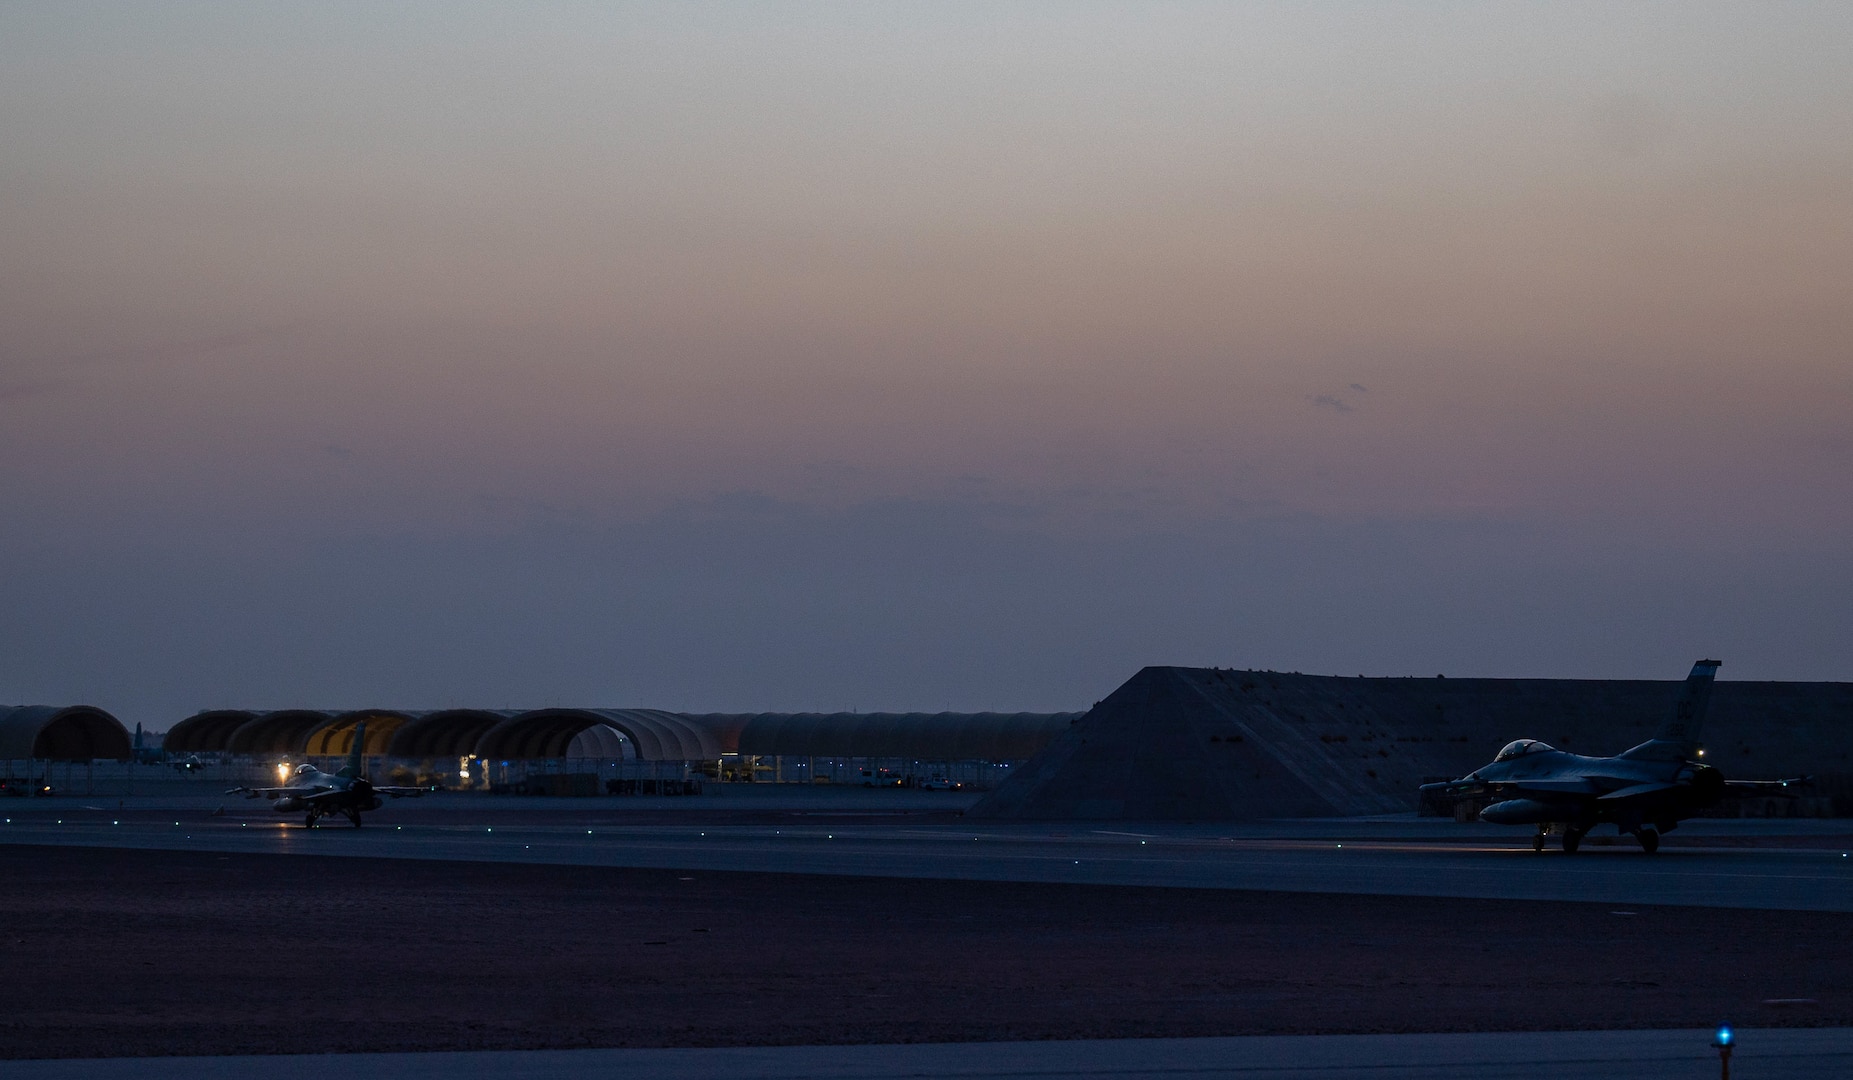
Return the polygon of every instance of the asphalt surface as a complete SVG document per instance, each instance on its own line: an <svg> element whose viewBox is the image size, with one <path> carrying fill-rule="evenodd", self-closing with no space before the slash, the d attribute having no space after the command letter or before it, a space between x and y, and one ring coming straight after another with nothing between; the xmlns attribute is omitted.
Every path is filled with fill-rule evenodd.
<svg viewBox="0 0 1853 1080"><path fill-rule="evenodd" d="M668 1076L683 1080L856 1080L927 1076L966 1077L1232 1078L1246 1080L1541 1080L1623 1076L1638 1080L1684 1080L1711 1075L1719 1063L1707 1030L1261 1037L647 1050L590 1050L401 1054L194 1057L0 1062L0 1076L32 1080L148 1080L264 1077L268 1080L321 1080L332 1075L359 1080L463 1080L480 1076L516 1080L631 1080ZM1853 1028L1740 1030L1731 1065L1737 1080L1853 1075Z"/></svg>
<svg viewBox="0 0 1853 1080"><path fill-rule="evenodd" d="M517 800L459 794L391 804L357 831L342 823L310 830L244 800L197 800L177 806L123 800L118 807L87 800L23 800L1 808L0 843L704 870L726 870L964 880L1163 886L1297 892L1569 901L1853 912L1853 828L1838 821L1691 821L1654 856L1644 855L1630 840L1594 837L1577 856L1532 851L1526 831L1409 817L1204 826L1091 824L1025 826L962 822L950 803L923 802L919 793L871 792L872 799L797 802L774 813L736 800Z"/></svg>
<svg viewBox="0 0 1853 1080"><path fill-rule="evenodd" d="M1579 855L1532 851L1526 831L1406 817L1206 825L965 823L958 814L968 797L910 792L796 792L672 799L511 799L459 794L392 803L357 830L342 824L310 830L258 803L214 796L26 799L0 803L0 845L353 857L479 864L766 872L886 879L1171 887L1337 895L1596 902L1625 917L1650 906L1853 913L1853 824L1835 821L1693 821L1650 857L1625 838L1594 837ZM1082 1026L1051 1041L892 1045L895 1033L870 1045L127 1058L0 1061L0 1077L353 1076L879 1077L936 1074L963 1076L1439 1077L1702 1076L1717 1065L1702 1032L1616 1031L1062 1040L1077 1034L1140 1033ZM1735 1077L1853 1075L1853 1028L1746 1031L1732 1066ZM1373 1030L1364 1024L1283 1024L1272 1030ZM1150 1034L1215 1034L1213 1027L1158 1029ZM1651 997L1658 983L1622 981ZM1573 1025L1607 1024L1604 1016L1568 1021ZM318 1040L289 1038L283 1045L307 1048ZM349 1049L395 1048L362 1040ZM1692 1023L1691 1011L1660 1022Z"/></svg>
<svg viewBox="0 0 1853 1080"><path fill-rule="evenodd" d="M267 1054L282 1048L338 1053L753 1046L1700 1027L1723 1020L1758 1027L1853 1026L1853 916L1845 913L1116 886L121 849L0 845L0 955L15 978L0 981L0 1058Z"/></svg>

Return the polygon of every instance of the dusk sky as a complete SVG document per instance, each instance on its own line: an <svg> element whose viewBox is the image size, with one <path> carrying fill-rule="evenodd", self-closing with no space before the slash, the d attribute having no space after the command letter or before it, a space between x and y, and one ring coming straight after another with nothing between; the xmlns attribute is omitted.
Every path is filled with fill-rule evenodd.
<svg viewBox="0 0 1853 1080"><path fill-rule="evenodd" d="M1084 709L1148 663L1377 675L1679 678L1701 654L1723 659L1722 679L1853 680L1853 4L963 5L11 4L0 18L0 702L90 703L158 729L201 707L613 706L702 710Z"/></svg>

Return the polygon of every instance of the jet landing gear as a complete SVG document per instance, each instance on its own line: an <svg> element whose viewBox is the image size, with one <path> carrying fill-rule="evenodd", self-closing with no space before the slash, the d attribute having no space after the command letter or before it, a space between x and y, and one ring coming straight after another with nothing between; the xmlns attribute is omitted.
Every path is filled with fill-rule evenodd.
<svg viewBox="0 0 1853 1080"><path fill-rule="evenodd" d="M1653 827L1644 827L1637 831L1635 835L1644 853L1651 854L1656 852L1660 844L1660 833Z"/></svg>
<svg viewBox="0 0 1853 1080"><path fill-rule="evenodd" d="M316 828L321 817L330 815L338 812L347 818L355 828L360 828L362 824L360 810L351 809L331 810L322 811L308 811L304 821L304 828L309 829Z"/></svg>
<svg viewBox="0 0 1853 1080"><path fill-rule="evenodd" d="M1576 826L1563 823L1540 823L1533 838L1533 851L1541 853L1546 849L1549 837L1554 834L1561 836L1563 849L1566 854L1573 854L1578 851L1583 838L1589 830L1589 826Z"/></svg>
<svg viewBox="0 0 1853 1080"><path fill-rule="evenodd" d="M360 812L356 810L342 810L338 811L349 820L355 828L360 828L362 824ZM312 811L305 816L304 828L311 829L317 827L318 820L326 814ZM325 813L336 813L332 810Z"/></svg>

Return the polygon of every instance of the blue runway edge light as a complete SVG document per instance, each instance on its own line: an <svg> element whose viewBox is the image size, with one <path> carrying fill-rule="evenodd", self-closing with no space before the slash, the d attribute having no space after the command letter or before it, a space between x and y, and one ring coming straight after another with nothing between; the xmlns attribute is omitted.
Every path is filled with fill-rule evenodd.
<svg viewBox="0 0 1853 1080"><path fill-rule="evenodd" d="M1734 1041L1734 1034L1732 1028L1727 1025L1718 1028L1714 1036L1713 1045L1719 1047L1730 1047Z"/></svg>

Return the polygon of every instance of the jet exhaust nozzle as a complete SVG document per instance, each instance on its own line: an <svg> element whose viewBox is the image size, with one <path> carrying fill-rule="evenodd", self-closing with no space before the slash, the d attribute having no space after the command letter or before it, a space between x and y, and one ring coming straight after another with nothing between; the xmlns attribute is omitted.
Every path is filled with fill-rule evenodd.
<svg viewBox="0 0 1853 1080"><path fill-rule="evenodd" d="M1725 794L1726 786L1722 773L1714 767L1700 764L1693 767L1691 800L1694 804L1701 807L1709 807L1717 804Z"/></svg>

